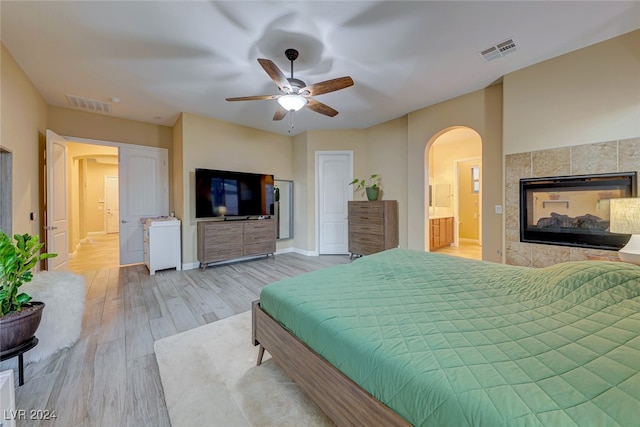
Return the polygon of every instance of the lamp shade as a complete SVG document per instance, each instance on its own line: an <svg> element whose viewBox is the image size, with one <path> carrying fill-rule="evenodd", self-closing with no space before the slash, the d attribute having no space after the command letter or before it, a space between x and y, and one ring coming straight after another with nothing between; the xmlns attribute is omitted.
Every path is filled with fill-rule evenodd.
<svg viewBox="0 0 640 427"><path fill-rule="evenodd" d="M304 107L307 103L307 99L302 96L298 95L294 95L288 94L290 95L284 95L278 98L278 102L282 107L288 111L297 111Z"/></svg>
<svg viewBox="0 0 640 427"><path fill-rule="evenodd" d="M610 200L610 232L624 234L640 234L640 198L614 198Z"/></svg>

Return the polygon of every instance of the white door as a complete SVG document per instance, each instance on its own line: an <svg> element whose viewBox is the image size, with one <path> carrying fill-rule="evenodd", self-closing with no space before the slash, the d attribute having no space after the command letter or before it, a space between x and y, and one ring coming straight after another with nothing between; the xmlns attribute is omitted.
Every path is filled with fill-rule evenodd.
<svg viewBox="0 0 640 427"><path fill-rule="evenodd" d="M143 226L141 219L149 217L164 216L168 215L169 206L168 201L168 151L162 148L148 147L120 147L119 154L120 233L119 237L120 245L120 264L142 263L144 259L143 246Z"/></svg>
<svg viewBox="0 0 640 427"><path fill-rule="evenodd" d="M104 190L105 198L105 225L106 233L110 234L119 232L119 200L118 177L110 176L105 176L105 192Z"/></svg>
<svg viewBox="0 0 640 427"><path fill-rule="evenodd" d="M353 176L353 151L327 151L323 152L316 152L316 186L318 254L348 254L348 201L353 199L353 192L349 184Z"/></svg>
<svg viewBox="0 0 640 427"><path fill-rule="evenodd" d="M46 222L45 227L46 231L47 253L56 253L57 257L48 259L47 270L66 270L68 263L68 223L67 200L67 174L66 170L67 156L67 141L52 131L46 130L46 151L45 155L46 167Z"/></svg>

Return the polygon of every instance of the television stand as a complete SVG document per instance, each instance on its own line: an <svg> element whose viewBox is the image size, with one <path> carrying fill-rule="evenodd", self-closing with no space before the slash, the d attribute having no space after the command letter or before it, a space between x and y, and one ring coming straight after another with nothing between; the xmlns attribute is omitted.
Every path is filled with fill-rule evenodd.
<svg viewBox="0 0 640 427"><path fill-rule="evenodd" d="M243 217L216 221L202 221L197 224L197 255L201 270L205 269L212 263L226 261L251 256L274 254L276 249L276 221L271 217L265 217L261 219L249 219Z"/></svg>

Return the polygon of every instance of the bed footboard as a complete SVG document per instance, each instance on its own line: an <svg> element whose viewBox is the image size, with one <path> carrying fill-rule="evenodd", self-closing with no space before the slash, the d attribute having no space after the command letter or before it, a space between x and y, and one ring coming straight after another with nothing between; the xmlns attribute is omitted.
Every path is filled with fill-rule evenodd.
<svg viewBox="0 0 640 427"><path fill-rule="evenodd" d="M362 426L378 425L393 426L409 426L409 423L388 407L376 399L303 343L262 310L258 301L252 303L252 344L261 346L261 353L265 348L282 368L329 417L339 426L347 425Z"/></svg>

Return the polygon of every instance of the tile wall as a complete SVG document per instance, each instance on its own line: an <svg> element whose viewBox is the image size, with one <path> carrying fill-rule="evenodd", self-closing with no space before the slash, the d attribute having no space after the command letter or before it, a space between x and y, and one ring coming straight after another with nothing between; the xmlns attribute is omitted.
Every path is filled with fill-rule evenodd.
<svg viewBox="0 0 640 427"><path fill-rule="evenodd" d="M631 139L573 146L507 155L505 159L505 216L506 264L539 267L543 267L562 262L587 259L587 254L616 256L616 251L609 251L561 246L526 243L520 242L519 233L519 179L525 178L637 171L640 176L640 137Z"/></svg>

